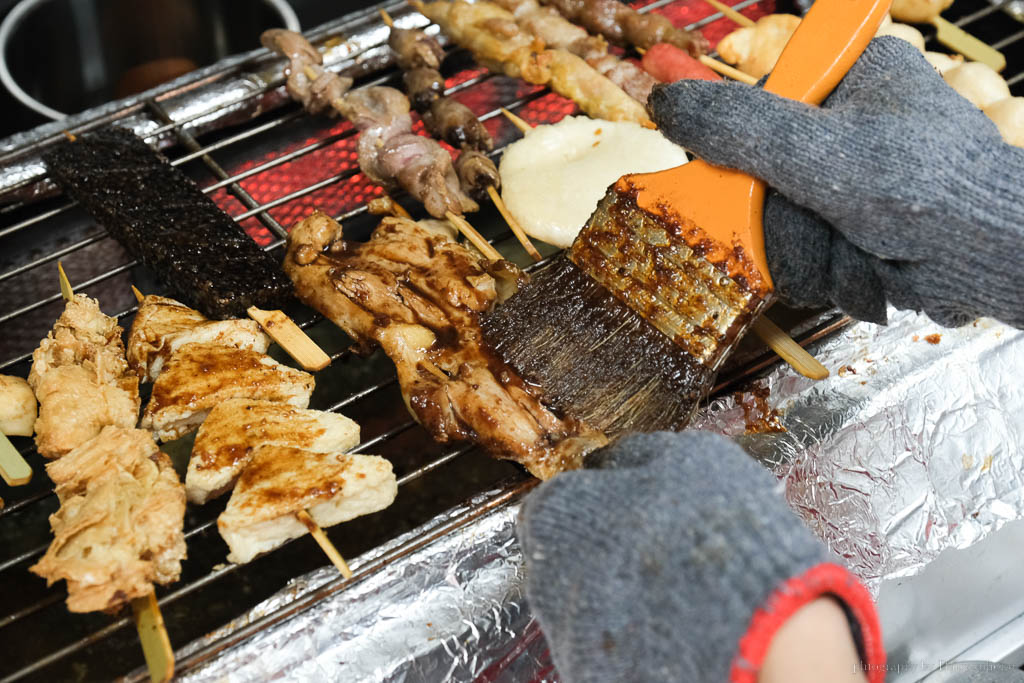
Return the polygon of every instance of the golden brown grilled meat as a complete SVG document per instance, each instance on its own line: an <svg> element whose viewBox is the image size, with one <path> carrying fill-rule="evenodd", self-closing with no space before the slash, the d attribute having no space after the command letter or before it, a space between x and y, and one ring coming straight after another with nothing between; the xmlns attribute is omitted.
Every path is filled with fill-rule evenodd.
<svg viewBox="0 0 1024 683"><path fill-rule="evenodd" d="M176 439L196 429L217 404L233 398L247 398L277 401L301 408L307 407L315 384L312 375L280 364L265 354L250 350L200 343L189 343L178 349L166 364L153 386L151 399L144 412L140 427L153 430L160 442Z"/></svg>
<svg viewBox="0 0 1024 683"><path fill-rule="evenodd" d="M34 394L28 383L23 378L14 376L0 375L0 433L7 435L32 436L37 416L37 402Z"/></svg>
<svg viewBox="0 0 1024 683"><path fill-rule="evenodd" d="M443 140L457 149L464 148L485 151L493 150L493 141L487 129L470 109L463 104L448 97L441 97L433 101L428 110L423 113L423 121L429 133L436 138Z"/></svg>
<svg viewBox="0 0 1024 683"><path fill-rule="evenodd" d="M454 241L452 233L400 218L385 218L365 245L344 241L340 224L318 211L292 229L284 268L295 284L298 296L345 330L364 352L380 345L396 365L403 396L412 415L440 442L472 440L497 457L516 460L541 479L580 465L584 454L606 443L603 435L578 422L560 419L545 408L535 387L529 386L487 349L480 338L479 315L496 304L500 282L487 271L495 266ZM500 261L498 267L512 268Z"/></svg>
<svg viewBox="0 0 1024 683"><path fill-rule="evenodd" d="M160 373L166 360L179 348L187 343L200 342L253 350L262 353L267 350L270 340L253 319L234 319L211 321L199 312L173 299L150 295L145 297L134 320L128 337L127 354L128 363L143 381L153 381Z"/></svg>
<svg viewBox="0 0 1024 683"><path fill-rule="evenodd" d="M358 445L360 430L357 424L341 414L297 408L286 404L247 399L232 399L217 405L203 422L196 437L186 475L186 492L190 502L204 503L230 489L239 475L248 464L257 448L267 445L288 446L318 453L346 452Z"/></svg>
<svg viewBox="0 0 1024 683"><path fill-rule="evenodd" d="M422 68L439 69L440 65L444 58L443 48L435 38L418 29L403 29L395 27L390 29L389 42L389 47L396 53L398 66L403 70Z"/></svg>
<svg viewBox="0 0 1024 683"><path fill-rule="evenodd" d="M223 513L217 519L217 528L231 552L226 558L232 562L245 562L311 530L294 515L304 509L318 526L326 527L391 506L399 487L389 462L377 456L331 453L312 453L286 446L264 445L257 449L250 464L242 474Z"/></svg>
<svg viewBox="0 0 1024 683"><path fill-rule="evenodd" d="M55 537L47 552L30 570L47 579L48 585L65 578L68 589L67 607L71 612L114 611L127 601L149 594L154 582L165 584L177 580L186 551L183 530L185 494L169 459L159 451L150 433L143 430L107 426L96 436L47 467L47 472L56 484L61 507L49 520Z"/></svg>
<svg viewBox="0 0 1024 683"><path fill-rule="evenodd" d="M44 457L59 457L93 437L107 424L133 428L137 421L139 408L138 379L128 367L121 338L122 329L115 320L101 312L97 301L78 293L67 305L50 332L33 354L33 362L28 380L40 404L39 417L35 424L37 448Z"/></svg>
<svg viewBox="0 0 1024 683"><path fill-rule="evenodd" d="M311 531L295 514L305 509L317 525L323 528L383 509L392 503L397 493L397 482L389 461L377 456L334 453L318 453L282 446L263 446L255 450L252 460L239 479L225 510L218 519L218 529L230 548L229 561L243 563L290 540Z"/></svg>
<svg viewBox="0 0 1024 683"><path fill-rule="evenodd" d="M488 196L487 187L493 187L500 190L501 185L499 172L493 161L487 156L475 150L465 150L460 155L455 164L455 168L463 188L470 196L478 201L482 201Z"/></svg>
<svg viewBox="0 0 1024 683"><path fill-rule="evenodd" d="M430 107L431 103L444 94L445 88L444 79L436 69L426 68L418 68L403 72L403 85L408 95L413 108L421 112L426 110Z"/></svg>

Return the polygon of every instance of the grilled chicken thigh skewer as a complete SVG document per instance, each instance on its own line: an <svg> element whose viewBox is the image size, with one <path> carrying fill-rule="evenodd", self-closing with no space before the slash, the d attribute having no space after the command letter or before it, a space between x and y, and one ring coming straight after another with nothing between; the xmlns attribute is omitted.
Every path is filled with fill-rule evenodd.
<svg viewBox="0 0 1024 683"><path fill-rule="evenodd" d="M389 45L396 54L398 63L405 71L403 80L410 100L421 111L428 133L461 150L455 165L462 187L474 200L481 201L488 195L502 215L525 250L537 262L541 257L516 219L511 215L500 196L500 175L494 163L485 153L493 150L493 141L488 131L472 111L463 104L444 95L444 84L439 69L444 53L439 41L418 29L403 29L395 27L390 15L384 10L379 10L384 22L390 28Z"/></svg>

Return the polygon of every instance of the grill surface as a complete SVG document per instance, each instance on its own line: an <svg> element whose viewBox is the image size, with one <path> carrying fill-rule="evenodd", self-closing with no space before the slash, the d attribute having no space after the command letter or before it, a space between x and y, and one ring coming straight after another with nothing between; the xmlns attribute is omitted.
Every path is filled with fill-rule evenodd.
<svg viewBox="0 0 1024 683"><path fill-rule="evenodd" d="M178 144L168 155L267 250L280 257L289 226L317 206L340 218L353 238L364 239L376 223L364 204L380 192L357 171L354 132L348 123L307 115L291 103L240 125L195 137L187 124L218 112L204 112L173 122L159 98L145 99L102 120L117 120L144 107L165 124L150 136L174 135ZM356 451L382 455L391 460L399 477L399 496L391 509L329 529L329 535L345 557L356 557L482 491L502 485L493 505L531 484L524 472L509 463L494 461L469 448L437 445L410 419L403 407L392 364L379 352L366 359L351 356L345 334L306 308L288 311L332 357L333 365L319 373L311 407L340 411L360 423L365 440ZM7 506L0 510L0 636L5 655L0 661L0 680L96 680L139 672L143 660L129 616L71 615L64 607L64 583L48 588L26 569L42 555L50 540L48 517L58 505L31 439L13 439L36 471L28 486L2 491ZM6 202L0 198L0 372L27 376L30 354L62 310L55 265L61 259L75 289L93 296L127 328L136 309L129 285L160 294L160 286L79 208L61 196L29 204ZM156 590L172 643L180 647L232 619L294 578L327 562L311 538L303 537L246 565L224 565L226 548L214 525L226 502L225 497L201 507L190 506L185 520L189 555L178 583ZM506 106L532 122L551 122L576 110L573 104L543 89L480 70L463 50L452 50L445 64L448 91L478 113L496 139L495 159L519 133L499 115L498 107ZM1024 94L1024 29L994 6L978 0L961 0L944 15L1005 52L1009 63L1005 74L1015 95ZM701 27L714 44L734 26L696 0L658 0L644 9L664 11L678 25ZM715 393L733 389L777 360L752 342L734 355ZM775 313L807 344L845 325L846 319L832 311L809 317L779 311ZM471 220L505 255L523 265L528 259L489 206ZM191 437L165 446L182 476L191 447ZM179 663L179 674L216 653L229 643L215 642ZM404 553L402 548L372 565L357 566L354 579L384 570ZM395 70L388 68L356 82L398 84ZM771 4L745 0L737 5L755 17L774 8ZM397 19L409 13L403 4L383 4ZM424 214L405 197L399 197L415 216ZM305 606L296 604L274 618L284 618ZM468 524L483 507L455 522ZM430 539L413 538L405 550ZM279 79L262 92L281 88Z"/></svg>

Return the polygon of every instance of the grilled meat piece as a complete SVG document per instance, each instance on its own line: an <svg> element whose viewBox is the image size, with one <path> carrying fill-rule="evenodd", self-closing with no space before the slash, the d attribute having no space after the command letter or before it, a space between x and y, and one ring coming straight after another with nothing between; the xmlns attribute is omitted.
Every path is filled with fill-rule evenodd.
<svg viewBox="0 0 1024 683"><path fill-rule="evenodd" d="M454 241L452 232L398 218L385 218L365 245L344 241L340 224L318 211L293 228L284 266L293 280L299 297L345 330L365 353L379 344L396 365L403 396L412 415L440 442L474 440L494 456L516 460L541 479L579 466L585 453L606 443L604 436L579 422L559 419L546 408L536 388L525 383L483 345L478 321L480 313L489 310L497 300L499 283L487 270L494 266Z"/></svg>
<svg viewBox="0 0 1024 683"><path fill-rule="evenodd" d="M96 436L47 467L47 472L56 484L61 507L49 520L55 537L43 558L29 570L47 579L48 585L62 579L67 580L67 607L71 612L114 611L130 600L152 592L154 582L165 584L177 580L186 551L183 530L185 494L168 457L159 451L150 433L143 430L107 426Z"/></svg>
<svg viewBox="0 0 1024 683"><path fill-rule="evenodd" d="M426 68L418 68L403 72L403 85L414 109L421 112L427 110L433 101L442 96L445 90L445 83L443 77L436 69Z"/></svg>
<svg viewBox="0 0 1024 683"><path fill-rule="evenodd" d="M296 408L285 404L247 399L232 399L216 406L203 423L196 437L188 467L185 484L188 501L201 504L229 490L251 459L255 449L267 445L292 447L318 453L340 453L349 451L359 443L359 425L341 414Z"/></svg>
<svg viewBox="0 0 1024 683"><path fill-rule="evenodd" d="M286 29L275 28L266 30L260 35L260 42L265 47L292 60L300 60L306 63L319 65L324 62L321 53L315 48L300 34Z"/></svg>
<svg viewBox="0 0 1024 683"><path fill-rule="evenodd" d="M590 31L601 35L616 44L648 49L658 43L669 43L687 51L690 55L696 57L707 52L708 43L700 33L675 28L665 17L654 13L640 13L617 0L541 0L544 4L553 6L568 20L580 24Z"/></svg>
<svg viewBox="0 0 1024 683"><path fill-rule="evenodd" d="M143 381L155 381L166 361L178 349L186 343L205 343L251 350L264 354L269 346L270 339L260 328L259 324L250 319L236 319L220 321L211 321L197 311L173 299L152 295L145 297L134 320L128 337L127 352L128 363Z"/></svg>
<svg viewBox="0 0 1024 683"><path fill-rule="evenodd" d="M446 142L457 149L470 149L482 151L489 151L493 149L493 141L487 129L470 109L463 104L448 97L441 97L433 101L430 107L423 115L424 124L431 135Z"/></svg>
<svg viewBox="0 0 1024 683"><path fill-rule="evenodd" d="M101 312L97 301L78 293L68 304L52 329L34 352L32 366L28 380L40 404L38 419L35 424L37 451L46 458L60 457L95 436L105 425L117 425L128 428L136 426L139 409L138 377L128 368L121 339L122 328L114 320Z"/></svg>
<svg viewBox="0 0 1024 683"><path fill-rule="evenodd" d="M290 286L274 258L265 252L189 178L171 166L166 159L131 132L120 128L108 128L57 144L43 155L52 177L133 255L158 274L179 299L212 318L243 317L248 307L281 308L290 298Z"/></svg>
<svg viewBox="0 0 1024 683"><path fill-rule="evenodd" d="M312 375L280 364L262 353L212 344L190 343L182 346L167 362L153 386L152 397L145 410L140 427L153 430L158 440L166 441L178 438L197 428L216 405L233 398L246 398L277 401L301 408L307 407L315 383Z"/></svg>
<svg viewBox="0 0 1024 683"><path fill-rule="evenodd" d="M540 85L547 85L556 92L573 100L589 116L610 120L627 120L649 125L650 121L643 106L577 56L564 49L544 49L542 41L518 25L512 13L493 3L482 0L469 4L461 0L452 2L438 1L427 3L422 10L426 16L437 23L458 44L472 51L477 60L489 68Z"/></svg>
<svg viewBox="0 0 1024 683"><path fill-rule="evenodd" d="M339 105L341 113L361 131L359 143L359 160L361 169L371 179L389 189L399 185L420 201L431 215L440 218L450 211L457 214L478 210L478 205L462 192L450 156L435 140L413 134L408 100L400 91L384 86L373 86L350 92Z"/></svg>
<svg viewBox="0 0 1024 683"><path fill-rule="evenodd" d="M301 104L310 114L332 113L336 102L342 98L354 82L352 78L338 75L319 66L304 64L293 59L287 69L286 88L290 96ZM310 72L316 77L310 78Z"/></svg>
<svg viewBox="0 0 1024 683"><path fill-rule="evenodd" d="M251 461L240 477L225 510L218 518L218 529L230 548L229 561L243 563L279 546L288 540L307 534L309 530L295 514L306 509L315 523L323 528L381 510L392 503L397 493L397 482L390 463L382 457L352 454L318 453L282 446L263 446L256 449Z"/></svg>
<svg viewBox="0 0 1024 683"><path fill-rule="evenodd" d="M0 433L13 436L32 436L37 416L37 404L35 396L30 386L26 380L16 376L0 375Z"/></svg>
<svg viewBox="0 0 1024 683"><path fill-rule="evenodd" d="M493 187L499 190L501 186L499 172L493 161L487 156L475 150L467 150L462 152L457 160L455 165L462 187L470 196L479 201L483 201L488 196L487 187Z"/></svg>
<svg viewBox="0 0 1024 683"><path fill-rule="evenodd" d="M388 44L391 49L396 53L398 66L405 71L421 68L439 69L444 57L444 50L438 41L433 37L418 29L404 29L391 27Z"/></svg>

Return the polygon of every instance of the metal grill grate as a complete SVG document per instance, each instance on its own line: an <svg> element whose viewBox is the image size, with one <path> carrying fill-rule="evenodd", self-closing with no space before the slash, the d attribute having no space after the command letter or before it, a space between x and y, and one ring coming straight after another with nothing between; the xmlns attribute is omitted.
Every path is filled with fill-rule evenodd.
<svg viewBox="0 0 1024 683"><path fill-rule="evenodd" d="M317 204L338 217L354 237L367 236L375 223L364 204L376 191L358 172L353 149L354 132L348 124L312 118L290 103L243 124L214 132L194 133L191 125L219 113L204 110L172 120L163 98L150 97L76 127L77 133L145 111L161 123L147 138L174 137L173 162L191 176L266 249L280 254L290 224ZM366 566L354 561L354 581L384 570L403 555L528 489L533 484L517 467L484 457L467 446L452 448L434 443L405 413L392 366L380 352L367 359L352 358L343 334L311 311L300 308L289 312L332 355L332 366L318 374L312 407L343 412L359 422L367 439L355 450L389 457L399 477L399 497L390 509L328 530L344 556L355 558L482 491L499 491L447 528L435 529ZM71 614L65 611L63 584L48 589L26 569L44 553L50 539L47 517L58 505L30 439L14 439L37 473L29 486L3 491L9 498L0 513L0 583L3 587L0 639L6 646L0 669L3 681L107 678L139 670L142 660L130 618ZM0 204L0 371L26 376L31 352L62 309L54 264L62 259L76 290L93 295L127 327L136 309L128 284L156 293L158 285L72 202L60 198ZM202 507L190 506L185 520L189 555L180 581L157 592L173 644L181 646L208 633L282 587L290 579L326 563L311 538L301 538L247 565L222 565L226 549L213 526L226 501L221 499ZM499 107L508 107L531 121L550 122L574 111L571 103L545 90L479 70L462 50L452 50L446 63L449 91L479 113L496 140L495 159L518 134L499 114ZM981 0L959 0L957 22L1008 54L1007 78L1016 95L1024 89L1024 32L995 5L981 5ZM658 0L643 9L664 11L677 23L703 29L714 43L734 26L696 0ZM245 637L350 584L340 581L178 661L180 674ZM776 360L753 343L732 360L715 392L730 390ZM502 253L523 264L527 258L493 210L485 209L472 220ZM800 340L808 344L844 326L848 320L834 312L790 321ZM192 444L189 438L166 446L181 474ZM356 83L394 83L396 74L390 67L373 73ZM0 176L9 159L57 140L56 135L0 158ZM756 16L772 9L772 5L745 0L736 6ZM281 78L245 96L256 99L281 88ZM383 4L399 21L408 11L402 4ZM365 50L364 58L387 49L379 43ZM219 107L224 113L241 100Z"/></svg>

